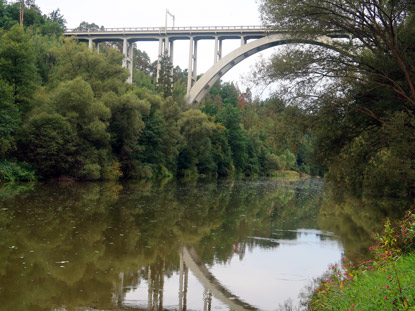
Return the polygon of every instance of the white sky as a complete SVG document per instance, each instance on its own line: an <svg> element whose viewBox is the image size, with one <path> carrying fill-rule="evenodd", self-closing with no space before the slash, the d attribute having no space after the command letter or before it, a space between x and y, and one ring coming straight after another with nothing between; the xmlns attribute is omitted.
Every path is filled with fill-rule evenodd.
<svg viewBox="0 0 415 311"><path fill-rule="evenodd" d="M103 0L35 0L36 5L41 9L42 13L47 14L59 8L67 22L67 28L74 28L84 21L109 28L138 27L164 27L167 8L175 17L175 26L248 26L261 24L258 9L258 0L120 0L113 1ZM256 56L252 56L236 66L221 79L227 81L236 80L242 91L248 86L244 82L245 78L249 73L251 66L255 65ZM203 40L198 42L198 74L205 72L213 64L214 40ZM185 70L188 66L188 41L175 41L174 64ZM153 62L157 58L158 42L137 42L137 47L147 52ZM224 55L240 45L240 40L225 40L223 44ZM172 26L172 18L168 17L168 27ZM269 51L261 53L269 56Z"/></svg>

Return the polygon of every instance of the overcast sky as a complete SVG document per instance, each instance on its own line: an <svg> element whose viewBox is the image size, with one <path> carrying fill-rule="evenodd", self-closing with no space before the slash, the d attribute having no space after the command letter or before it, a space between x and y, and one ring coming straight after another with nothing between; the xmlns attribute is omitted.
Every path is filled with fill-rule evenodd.
<svg viewBox="0 0 415 311"><path fill-rule="evenodd" d="M111 1L105 0L36 0L36 5L41 9L42 13L47 14L59 8L67 21L66 28L74 28L84 21L109 28L138 27L165 27L166 8L175 16L175 26L248 26L261 24L258 9L258 0L115 0ZM213 40L203 40L198 43L198 73L204 73L213 63L214 44ZM226 81L237 80L242 90L248 85L243 85L242 76L246 76L255 62L255 57L253 56L234 67L222 79ZM175 41L174 64L184 69L188 67L188 41ZM157 58L158 42L137 42L137 47L147 52L153 61ZM224 55L240 45L240 40L225 40L223 44ZM172 26L172 18L168 17L168 27Z"/></svg>

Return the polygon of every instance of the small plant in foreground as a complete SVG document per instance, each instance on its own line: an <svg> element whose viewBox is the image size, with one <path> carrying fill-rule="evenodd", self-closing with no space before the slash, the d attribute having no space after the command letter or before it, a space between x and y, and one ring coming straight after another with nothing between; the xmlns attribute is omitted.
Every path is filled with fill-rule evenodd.
<svg viewBox="0 0 415 311"><path fill-rule="evenodd" d="M319 283L312 296L308 306L310 310L346 310L350 311L377 310L415 310L415 284L413 280L415 276L415 247L414 243L415 227L415 211L408 211L401 220L394 222L386 219L383 232L373 236L376 242L370 249L374 252L375 259L358 263L354 263L345 258L342 266L336 265L331 267L327 277Z"/></svg>
<svg viewBox="0 0 415 311"><path fill-rule="evenodd" d="M384 230L382 234L376 234L374 237L376 241L375 245L370 249L375 252L377 260L394 259L402 254L406 254L415 251L415 215L415 211L407 211L402 219L394 223L387 219L384 225Z"/></svg>

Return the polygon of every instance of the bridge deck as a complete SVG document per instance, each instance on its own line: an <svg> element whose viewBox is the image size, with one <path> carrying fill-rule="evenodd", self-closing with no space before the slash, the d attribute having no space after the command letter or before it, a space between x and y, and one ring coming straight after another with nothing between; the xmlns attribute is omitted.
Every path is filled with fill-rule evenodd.
<svg viewBox="0 0 415 311"><path fill-rule="evenodd" d="M166 36L174 40L185 39L192 37L200 39L210 39L219 36L223 39L236 39L242 36L247 39L255 39L263 37L268 33L275 33L275 30L268 29L262 26L202 26L198 27L147 27L125 28L111 28L95 29L91 30L67 29L64 34L66 36L74 36L80 39L85 39L93 37L97 39L102 38L116 38L125 37L141 39L161 37L162 36Z"/></svg>

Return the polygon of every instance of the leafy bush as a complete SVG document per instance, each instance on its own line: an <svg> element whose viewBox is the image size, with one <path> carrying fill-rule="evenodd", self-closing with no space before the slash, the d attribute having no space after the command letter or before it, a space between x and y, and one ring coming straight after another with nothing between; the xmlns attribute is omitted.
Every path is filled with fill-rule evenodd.
<svg viewBox="0 0 415 311"><path fill-rule="evenodd" d="M28 165L24 163L15 162L11 162L6 160L0 160L0 181L32 181L36 180L36 175L34 170Z"/></svg>
<svg viewBox="0 0 415 311"><path fill-rule="evenodd" d="M409 210L401 220L394 222L386 219L383 233L374 235L376 242L374 246L370 248L375 254L375 259L359 263L350 263L341 267L334 265L328 275L315 290L309 303L310 310L407 310L414 310L415 304L415 285L412 281L415 277L415 242L415 213Z"/></svg>
<svg viewBox="0 0 415 311"><path fill-rule="evenodd" d="M402 219L396 222L391 222L388 218L384 225L384 230L382 234L375 234L376 244L371 248L375 253L378 260L383 259L395 259L403 254L406 254L415 251L415 213L409 210Z"/></svg>

